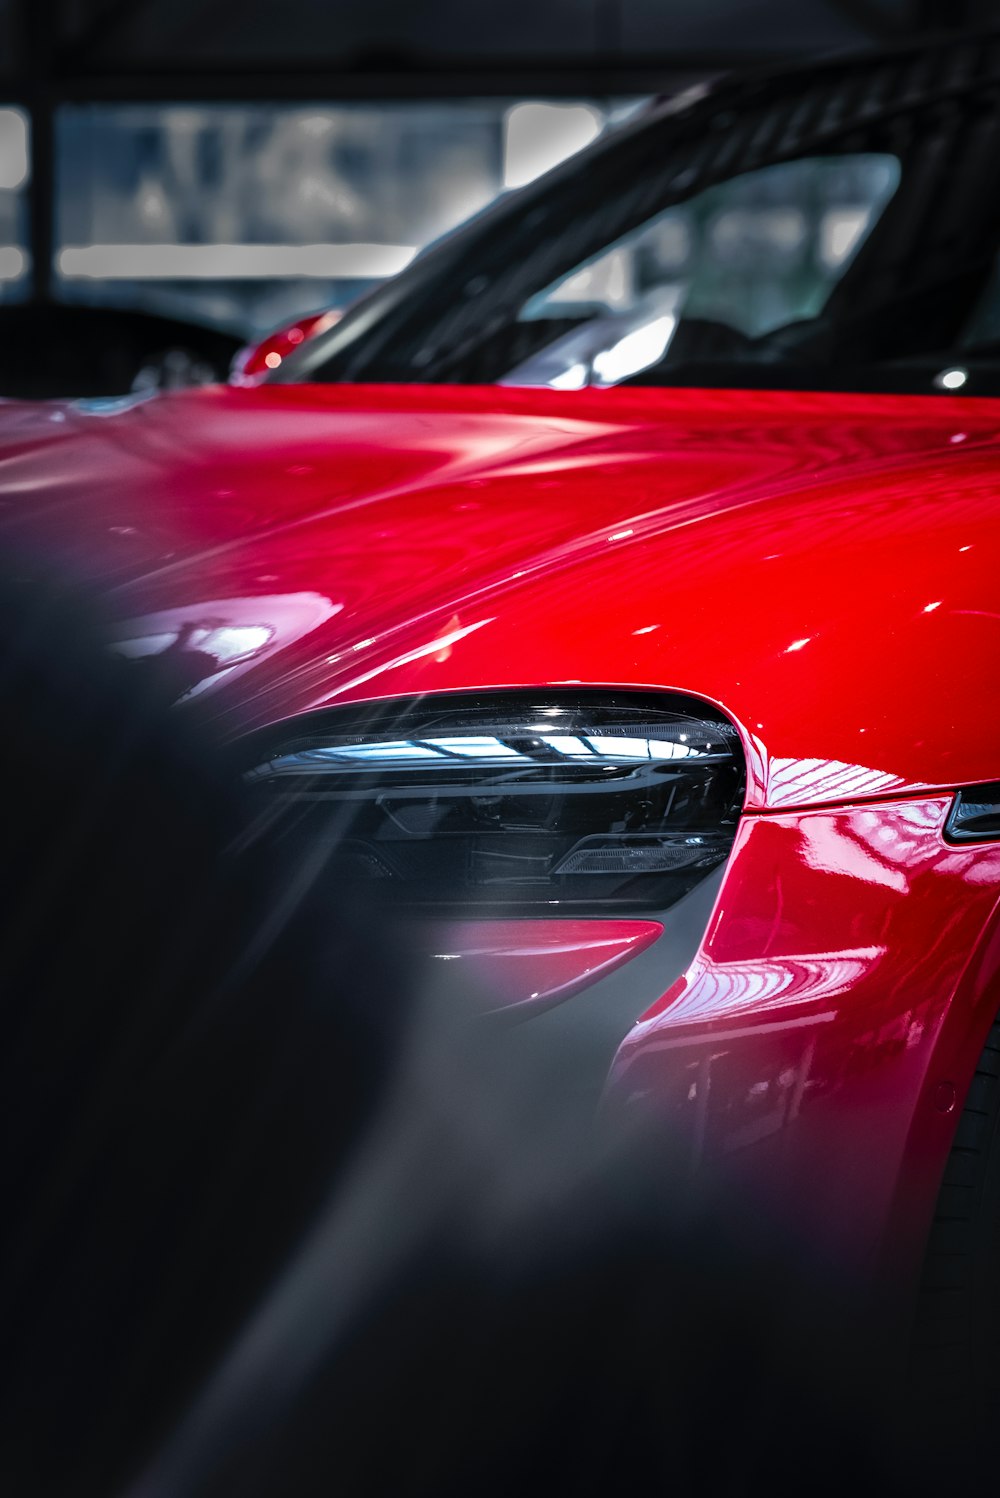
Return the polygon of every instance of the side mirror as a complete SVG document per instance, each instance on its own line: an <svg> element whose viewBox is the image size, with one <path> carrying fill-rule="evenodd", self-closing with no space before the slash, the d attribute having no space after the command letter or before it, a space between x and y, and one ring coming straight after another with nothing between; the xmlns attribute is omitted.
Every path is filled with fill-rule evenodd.
<svg viewBox="0 0 1000 1498"><path fill-rule="evenodd" d="M260 383L269 372L278 368L286 357L305 341L324 332L339 320L340 311L329 310L305 316L268 334L258 342L242 347L234 357L230 368L229 383L238 386L254 386Z"/></svg>

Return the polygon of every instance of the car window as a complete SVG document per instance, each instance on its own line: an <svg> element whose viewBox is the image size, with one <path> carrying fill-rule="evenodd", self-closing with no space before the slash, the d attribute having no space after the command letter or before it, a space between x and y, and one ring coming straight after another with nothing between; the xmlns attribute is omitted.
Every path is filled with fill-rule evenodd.
<svg viewBox="0 0 1000 1498"><path fill-rule="evenodd" d="M817 317L897 188L901 170L898 158L884 152L783 161L712 186L682 205L667 209L526 300L519 313L520 322L550 322L559 334L504 377L507 384L546 384L561 388L615 384L663 358L680 323L694 319L753 341L793 322ZM577 326L564 330L567 318Z"/></svg>
<svg viewBox="0 0 1000 1498"><path fill-rule="evenodd" d="M351 311L331 333L287 360L281 379L544 385L564 389L625 383L765 388L1000 392L1000 344L994 347L996 291L982 298L999 245L992 206L1000 189L1000 94L994 85L999 58L959 49L932 59L925 51L756 80L730 80L673 113L652 107L548 177L498 203Z"/></svg>

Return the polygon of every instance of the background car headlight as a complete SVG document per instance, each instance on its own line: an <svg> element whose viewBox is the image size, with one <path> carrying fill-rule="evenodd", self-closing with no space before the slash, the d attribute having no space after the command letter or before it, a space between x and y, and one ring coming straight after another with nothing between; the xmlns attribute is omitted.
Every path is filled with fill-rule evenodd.
<svg viewBox="0 0 1000 1498"><path fill-rule="evenodd" d="M324 850L324 877L351 885L364 880L410 904L534 909L666 908L721 862L730 849L743 799L744 777L740 742L733 726L707 704L665 696L540 693L444 697L330 711L255 741L256 754L245 778L260 806L259 827L278 842Z"/></svg>

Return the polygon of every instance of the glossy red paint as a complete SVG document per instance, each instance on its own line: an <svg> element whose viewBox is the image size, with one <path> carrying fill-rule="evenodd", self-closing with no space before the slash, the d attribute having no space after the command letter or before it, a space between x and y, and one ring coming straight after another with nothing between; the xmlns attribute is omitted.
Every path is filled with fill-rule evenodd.
<svg viewBox="0 0 1000 1498"><path fill-rule="evenodd" d="M741 826L722 892L696 962L641 1019L620 1048L608 1090L612 1107L654 1106L673 1134L682 1129L700 1166L754 1175L797 1222L853 1270L871 1273L885 1256L898 1279L904 1250L922 1241L900 1227L899 1201L907 1199L906 1222L927 1222L955 1120L937 1106L942 1083L963 1096L997 1008L996 970L969 995L966 988L971 958L991 925L1000 895L1000 845L950 846L941 835L951 798L933 798L746 818Z"/></svg>
<svg viewBox="0 0 1000 1498"><path fill-rule="evenodd" d="M688 971L639 980L608 1094L609 1107L653 1103L705 1163L756 1164L783 1203L858 1269L921 1241L955 1122L937 1103L948 1084L961 1099L1000 997L1000 849L948 846L940 831L953 788L1000 778L1000 700L990 686L1000 644L1000 402L959 398L666 390L554 391L266 386L202 391L140 401L0 410L0 524L6 545L43 546L47 559L100 584L112 600L122 652L170 667L180 689L231 735L329 704L447 690L580 685L678 690L718 703L741 729L749 771L746 815L705 942ZM590 958L508 954L509 994L557 993Z"/></svg>
<svg viewBox="0 0 1000 1498"><path fill-rule="evenodd" d="M199 651L192 684L231 728L274 721L326 703L433 690L575 682L684 690L720 702L743 730L750 768L749 807L783 808L975 783L995 776L1000 703L982 688L982 663L1000 643L995 561L1000 528L995 492L1000 403L952 398L679 391L528 391L287 387L182 393L115 412L49 407L10 412L0 459L8 510L22 495L21 520L72 564L114 586L128 648L152 651L168 627L223 646ZM228 630L261 643L234 658Z"/></svg>
<svg viewBox="0 0 1000 1498"><path fill-rule="evenodd" d="M469 988L487 1011L540 1011L564 1000L611 973L662 936L662 924L654 921L578 919L461 921L432 934L430 957L457 965L452 977L466 978ZM426 947L427 936L422 933L417 939Z"/></svg>

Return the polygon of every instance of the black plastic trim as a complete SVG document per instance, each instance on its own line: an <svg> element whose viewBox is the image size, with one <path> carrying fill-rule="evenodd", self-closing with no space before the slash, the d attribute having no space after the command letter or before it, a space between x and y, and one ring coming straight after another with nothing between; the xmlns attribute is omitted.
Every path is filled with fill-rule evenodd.
<svg viewBox="0 0 1000 1498"><path fill-rule="evenodd" d="M1000 841L1000 780L977 786L964 788L957 792L944 827L944 834L947 841L960 844Z"/></svg>

